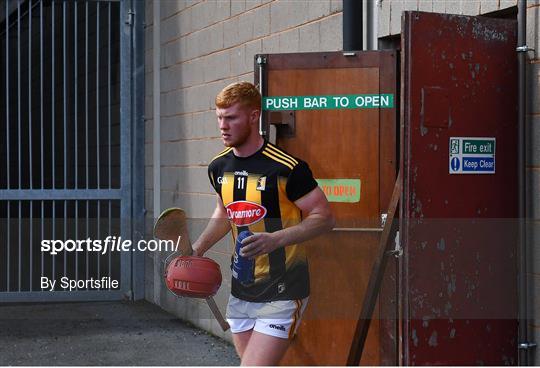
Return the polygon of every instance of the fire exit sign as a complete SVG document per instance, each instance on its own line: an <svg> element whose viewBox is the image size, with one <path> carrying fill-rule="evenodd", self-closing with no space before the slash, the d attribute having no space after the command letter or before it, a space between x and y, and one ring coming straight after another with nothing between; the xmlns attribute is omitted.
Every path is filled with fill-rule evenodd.
<svg viewBox="0 0 540 368"><path fill-rule="evenodd" d="M315 96L275 96L263 98L263 110L273 111L288 110L309 110L332 109L359 109L382 108L394 108L394 94L359 94L357 95L337 95Z"/></svg>
<svg viewBox="0 0 540 368"><path fill-rule="evenodd" d="M450 137L449 146L449 174L495 174L495 158L496 138L466 137Z"/></svg>

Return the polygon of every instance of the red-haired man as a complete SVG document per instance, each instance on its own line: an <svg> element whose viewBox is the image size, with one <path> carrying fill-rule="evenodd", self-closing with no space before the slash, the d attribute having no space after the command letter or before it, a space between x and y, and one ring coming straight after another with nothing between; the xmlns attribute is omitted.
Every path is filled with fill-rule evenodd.
<svg viewBox="0 0 540 368"><path fill-rule="evenodd" d="M306 254L302 243L333 228L335 221L325 196L318 186L307 164L267 141L259 134L258 125L261 108L261 95L255 86L248 82L237 82L226 87L215 97L216 111L222 141L226 148L213 159L208 168L209 179L217 194L217 204L209 224L193 246L195 254L202 255L232 229L234 241L241 231L248 230L255 234L243 240L240 255L254 260L254 281L248 284L243 283L233 277L227 313L235 346L243 365L277 365L285 353L295 333L309 297L309 278Z"/></svg>

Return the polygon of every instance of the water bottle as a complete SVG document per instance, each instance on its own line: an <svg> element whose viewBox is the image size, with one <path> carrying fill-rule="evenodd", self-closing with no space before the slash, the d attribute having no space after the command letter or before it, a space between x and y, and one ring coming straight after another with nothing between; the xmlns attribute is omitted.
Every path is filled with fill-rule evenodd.
<svg viewBox="0 0 540 368"><path fill-rule="evenodd" d="M240 250L242 246L242 240L254 234L249 231L243 231L239 233L236 240L235 249L233 260L232 274L241 284L246 285L254 283L254 271L255 263L254 261L240 255Z"/></svg>

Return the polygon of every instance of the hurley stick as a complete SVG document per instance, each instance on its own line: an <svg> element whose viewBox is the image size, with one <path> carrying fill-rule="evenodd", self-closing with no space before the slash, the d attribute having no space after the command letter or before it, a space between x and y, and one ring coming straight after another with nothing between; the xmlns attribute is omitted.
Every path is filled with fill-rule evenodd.
<svg viewBox="0 0 540 368"><path fill-rule="evenodd" d="M193 253L189 236L185 211L180 208L170 208L163 211L158 218L154 226L154 237L161 240L172 240L173 242L177 242L180 236L180 251L183 256L191 256ZM224 318L213 298L214 297L207 297L206 302L223 331L229 330L230 326Z"/></svg>

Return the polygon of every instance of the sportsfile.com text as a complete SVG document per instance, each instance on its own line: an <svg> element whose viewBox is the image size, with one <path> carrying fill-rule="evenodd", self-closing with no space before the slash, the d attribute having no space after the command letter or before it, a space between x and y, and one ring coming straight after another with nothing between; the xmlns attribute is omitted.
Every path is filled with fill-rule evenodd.
<svg viewBox="0 0 540 368"><path fill-rule="evenodd" d="M137 242L134 248L133 243L130 239L121 239L123 237L109 236L103 240L101 239L93 239L89 238L82 240L48 240L46 239L41 241L41 251L50 253L51 255L55 255L64 251L71 252L95 252L103 254L116 251L159 251L177 251L182 237L180 235L175 243L173 240L154 240L156 239L146 240L142 239Z"/></svg>

